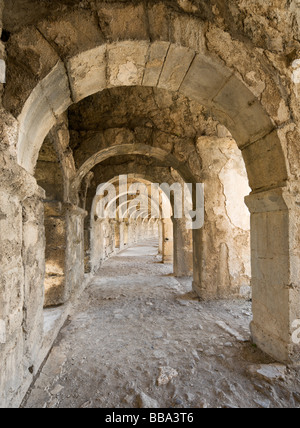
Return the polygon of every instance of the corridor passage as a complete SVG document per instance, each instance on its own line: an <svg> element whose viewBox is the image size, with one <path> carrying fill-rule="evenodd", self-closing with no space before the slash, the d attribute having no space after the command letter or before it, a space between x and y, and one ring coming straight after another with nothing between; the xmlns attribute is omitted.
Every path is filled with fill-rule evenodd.
<svg viewBox="0 0 300 428"><path fill-rule="evenodd" d="M107 261L82 295L57 340L35 383L22 406L29 408L100 408L122 407L126 408L147 407L184 408L193 407L280 407L300 405L300 386L292 380L293 372L282 366L273 365L272 360L251 344L249 329L251 318L250 302L241 301L200 302L191 291L191 279L176 280L172 275L172 265L162 265L158 252L158 243L149 240Z"/></svg>

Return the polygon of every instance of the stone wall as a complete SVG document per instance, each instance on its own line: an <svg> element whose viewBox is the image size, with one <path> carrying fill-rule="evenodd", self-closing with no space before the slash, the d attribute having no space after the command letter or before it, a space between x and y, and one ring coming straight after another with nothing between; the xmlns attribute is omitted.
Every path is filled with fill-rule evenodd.
<svg viewBox="0 0 300 428"><path fill-rule="evenodd" d="M0 188L1 206L0 231L1 262L0 279L1 286L0 301L1 315L0 327L1 331L0 356L0 407L10 407L19 404L30 384L40 365L39 353L43 335L44 276L45 272L44 259L45 245L43 219L43 206L42 199L44 195L42 189L38 188L31 176L7 159L1 168L1 184Z"/></svg>
<svg viewBox="0 0 300 428"><path fill-rule="evenodd" d="M76 206L83 179L100 163L112 157L136 155L156 159L157 165L168 171L173 168L187 181L203 180L207 185L206 216L209 220L202 231L193 233L194 267L194 287L202 298L223 297L240 294L240 286L248 286L250 273L248 260L249 230L242 212L244 191L236 195L236 189L244 178L236 147L209 137L229 137L224 125L231 133L242 153L252 194L247 200L251 212L253 309L254 319L252 326L254 341L265 351L283 362L299 362L299 347L291 341L293 320L300 319L299 298L299 179L300 175L299 136L300 115L299 108L299 31L300 17L298 1L248 2L241 0L205 2L201 0L144 2L136 1L108 2L29 1L17 0L6 2L3 16L5 33L0 44L0 201L0 264L0 407L11 406L19 403L41 363L40 351L42 338L45 260L43 201L45 195L32 177L44 141L53 126L57 126L56 150L62 169L63 184L50 196L56 200L63 190L64 203L71 203L64 218L65 274L69 297L82 285L84 264L84 211ZM42 177L47 192L57 186L54 163L49 170L49 182ZM115 250L110 226L104 233L109 254ZM129 223L129 245L137 240L136 224ZM77 104L63 121L62 116L72 104ZM230 201L233 196L240 203L233 205Z"/></svg>

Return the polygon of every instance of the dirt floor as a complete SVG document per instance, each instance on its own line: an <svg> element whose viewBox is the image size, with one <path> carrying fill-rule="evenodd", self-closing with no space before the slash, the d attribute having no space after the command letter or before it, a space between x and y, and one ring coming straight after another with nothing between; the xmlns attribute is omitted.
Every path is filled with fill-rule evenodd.
<svg viewBox="0 0 300 428"><path fill-rule="evenodd" d="M177 280L172 275L172 266L163 265L157 255L158 247L155 241L148 242L127 250L106 262L81 297L68 322L62 330L43 368L24 405L27 408L125 408L149 407L170 408L250 407L255 408L300 407L300 375L290 368L277 365L250 342L249 324L251 320L251 303L243 301L200 302L191 291L191 279Z"/></svg>

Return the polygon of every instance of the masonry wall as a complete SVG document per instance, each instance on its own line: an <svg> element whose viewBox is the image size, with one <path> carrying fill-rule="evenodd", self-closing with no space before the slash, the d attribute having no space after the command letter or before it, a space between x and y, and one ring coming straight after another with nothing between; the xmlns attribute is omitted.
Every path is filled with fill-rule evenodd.
<svg viewBox="0 0 300 428"><path fill-rule="evenodd" d="M50 17L38 8L11 10L11 36L5 53L4 43L0 42L0 60L8 60L9 70L4 92L5 63L0 61L0 94L6 107L16 120L0 107L0 262L0 407L12 406L19 402L41 363L39 352L42 336L42 311L44 296L44 225L42 200L45 196L34 180L17 162L18 121L21 126L20 163L33 174L38 152L45 137L58 118L72 103L106 88L125 86L149 86L147 98L143 88L139 90L138 98L151 104L147 117L140 114L118 123L118 117L103 134L109 142L131 145L127 154L139 144L139 154L157 155L157 148L165 148L158 158L168 169L173 163L185 173L187 166L198 181L201 169L206 186L206 215L209 220L194 241L194 287L202 298L224 297L247 290L250 275L248 251L249 231L244 221L245 217L235 215L243 209L228 202L233 194L242 202L244 194L231 193L243 176L235 149L230 146L220 146L217 141L197 137L214 135L218 119L230 129L243 153L253 194L247 201L252 213L252 257L254 296L253 338L262 349L281 361L299 361L299 347L291 343L293 321L299 318L299 147L299 38L300 18L298 1L282 2L249 2L233 0L228 8L220 3L206 2L204 7L198 9L197 2L152 2L135 4L95 2L95 10L83 9L81 4L72 12L63 1ZM81 285L83 272L83 212L71 208L65 220L67 235L65 274L74 288ZM74 154L75 163L69 162L71 176L87 160L103 148L101 136L94 141L85 139L88 148L77 154L75 140L73 155L68 147L62 146L62 153L70 160ZM185 107L181 114L174 110L175 97L178 101L183 94L189 98L182 100ZM109 227L104 233L109 254L114 250ZM133 225L129 225L131 243L136 242L137 235ZM167 92L166 98L157 93L152 101L153 87ZM229 179L232 168L238 171L234 179ZM196 108L197 102L205 104L209 109ZM16 5L16 1L7 1L7 9ZM142 128L139 121L142 115L145 119ZM211 106L216 117L209 117ZM119 150L115 147L111 154L117 155ZM73 203L78 196L74 188ZM197 112L191 122L191 111ZM126 132L120 136L120 125ZM120 91L120 98L129 101ZM169 125L166 139L165 123ZM201 161L195 155L197 148ZM165 117L161 112L164 104Z"/></svg>
<svg viewBox="0 0 300 428"><path fill-rule="evenodd" d="M43 217L43 190L37 187L33 179L14 163L10 162L8 170L1 168L0 193L1 214L0 219L0 259L1 263L0 280L0 408L13 406L21 400L32 380L32 376L38 371L40 363L39 355L43 334L44 277L45 271L44 259L45 247ZM0 163L4 165L8 163Z"/></svg>

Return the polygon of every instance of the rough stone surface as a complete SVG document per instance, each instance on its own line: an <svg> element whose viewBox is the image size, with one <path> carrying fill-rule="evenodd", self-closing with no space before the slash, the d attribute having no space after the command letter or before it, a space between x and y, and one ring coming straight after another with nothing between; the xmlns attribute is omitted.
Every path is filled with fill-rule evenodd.
<svg viewBox="0 0 300 428"><path fill-rule="evenodd" d="M88 281L93 262L95 271L106 258L137 242L141 236L159 235L159 250L164 262L174 262L175 275L194 274L193 288L201 299L242 296L252 300L251 337L259 348L284 364L299 364L300 351L296 326L300 318L299 187L300 172L299 139L300 116L299 97L300 10L299 1L221 0L110 1L94 0L22 0L0 1L0 64L0 334L0 407L18 407L75 301ZM192 183L203 181L207 188L204 228L184 234L184 224L136 220L132 214L123 223L118 217L102 224L95 216L93 202L99 180L113 180L120 173L136 174L140 180L173 183L176 178ZM226 391L235 387L219 382L213 392L227 407L242 401L230 400ZM44 297L47 305L63 305L54 321L44 325ZM253 398L254 405L266 408L273 406L278 397L268 393ZM51 387L48 407L55 407L64 392L57 383ZM225 353L208 342L204 354L224 361ZM197 401L199 408L218 403L209 396ZM126 393L128 403L141 392L148 393L145 387ZM291 390L291 406L298 406L297 392ZM246 200L251 216L249 236L249 215L241 200L251 191ZM176 391L175 404L186 399ZM188 309L191 302L181 301L180 309ZM156 356L161 358L167 351L158 348ZM84 408L90 405L90 398L79 404ZM148 199L141 201L142 210L146 210ZM120 325L123 313L114 313ZM180 365L176 365L179 377L183 374ZM165 399L158 404L173 405ZM266 390L257 383L256 391ZM47 396L41 387L41 396L46 400ZM158 366L174 366L166 362ZM233 325L230 331L240 331Z"/></svg>
<svg viewBox="0 0 300 428"><path fill-rule="evenodd" d="M271 383L278 380L285 381L286 379L287 373L287 369L285 366L277 364L271 364L269 365L253 366L249 368L249 372L256 375L261 378Z"/></svg>
<svg viewBox="0 0 300 428"><path fill-rule="evenodd" d="M215 325L216 312L219 319L242 335L249 335L249 321L251 317L242 312L251 312L251 304L241 301L218 301L207 303L185 297L191 290L191 283L182 283L169 276L171 267L157 263L157 241L149 241L124 252L106 262L85 292L73 312L69 323L64 328L43 369L42 374L34 386L24 406L36 408L50 407L61 408L79 408L84 404L90 408L138 408L143 407L184 409L189 408L261 408L262 404L272 408L298 407L299 380L293 371L288 371L284 379L264 379L249 372L249 368L275 367L273 361L249 342L240 342L228 332ZM160 367L168 368L167 375L171 373L170 368L178 373L171 381L158 387L157 380L161 372ZM64 387L53 402L49 393L58 386ZM180 301L186 301L189 306L181 306ZM115 313L123 316L121 321L115 317ZM154 335L157 330L162 334Z"/></svg>
<svg viewBox="0 0 300 428"><path fill-rule="evenodd" d="M241 296L241 287L246 287L250 285L251 272L250 259L250 219L249 212L244 203L244 199L250 191L246 175L245 167L235 144L232 139L217 140L213 138L200 137L198 141L198 151L202 166L202 180L205 184L205 210L206 218L214 219L212 225L206 220L202 232L202 247L201 278L198 285L200 294L204 299L217 296L223 298L229 295Z"/></svg>
<svg viewBox="0 0 300 428"><path fill-rule="evenodd" d="M141 393L140 395L139 393L138 399L137 397L139 407L142 408L159 408L159 406L158 402L150 397L143 393Z"/></svg>

